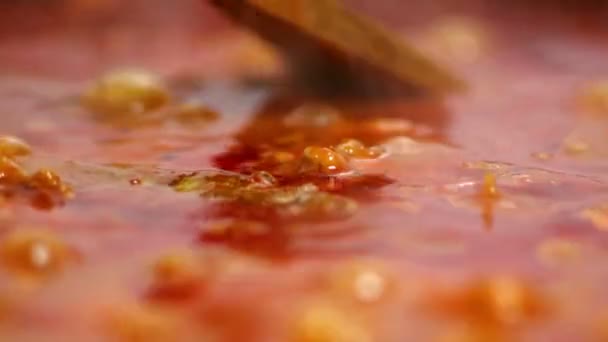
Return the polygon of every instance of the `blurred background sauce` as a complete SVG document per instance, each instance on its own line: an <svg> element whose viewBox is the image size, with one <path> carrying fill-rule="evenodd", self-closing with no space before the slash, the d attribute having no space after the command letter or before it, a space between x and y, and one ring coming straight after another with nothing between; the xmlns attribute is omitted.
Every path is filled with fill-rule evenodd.
<svg viewBox="0 0 608 342"><path fill-rule="evenodd" d="M89 77L115 65L135 65L163 72L214 72L220 74L229 72L233 66L227 66L225 55L242 43L241 36L230 33L234 28L202 0L183 0L177 1L155 0L2 0L0 4L0 72L6 73L58 76L73 78ZM528 31L530 35L539 30L555 30L557 35L562 30L585 30L608 26L608 2L596 0L544 0L540 1L454 0L415 1L411 0L346 0L346 4L377 19L387 26L401 29L408 33L425 29L443 17L472 17L505 24L508 29Z"/></svg>

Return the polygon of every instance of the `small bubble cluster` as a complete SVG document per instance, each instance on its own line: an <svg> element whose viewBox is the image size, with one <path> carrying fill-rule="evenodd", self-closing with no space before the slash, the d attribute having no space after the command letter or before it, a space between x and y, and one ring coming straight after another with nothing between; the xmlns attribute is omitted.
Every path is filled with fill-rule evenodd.
<svg viewBox="0 0 608 342"><path fill-rule="evenodd" d="M174 98L163 80L158 76L148 72L127 70L125 71L115 71L104 75L91 86L82 96L82 103L85 108L95 114L95 118L102 122L122 127L134 128L174 124L189 128L199 128L215 121L220 117L219 113L200 101L194 101L187 99Z"/></svg>
<svg viewBox="0 0 608 342"><path fill-rule="evenodd" d="M125 115L140 114L152 111L158 109L169 102L169 95L168 91L160 79L149 73L138 71L117 71L106 74L101 78L84 94L83 99L84 104L93 111L109 115L116 115L120 116Z"/></svg>
<svg viewBox="0 0 608 342"><path fill-rule="evenodd" d="M358 207L357 202L347 197L322 191L316 186L312 184L306 184L295 186L277 186L277 181L271 174L264 172L259 172L249 176L243 176L235 174L189 175L179 177L170 184L178 191L197 191L205 198L225 200L246 205L255 205L270 208L275 214L287 218L341 218L351 216Z"/></svg>
<svg viewBox="0 0 608 342"><path fill-rule="evenodd" d="M67 245L64 241L50 232L42 230L19 230L10 234L3 239L0 248L0 254L4 265L14 273L21 275L34 276L49 276L57 274L61 272L71 263L75 261L76 255L73 249Z"/></svg>
<svg viewBox="0 0 608 342"><path fill-rule="evenodd" d="M304 150L301 168L301 172L316 172L324 174L336 174L347 171L349 168L347 159L345 157L329 148L314 146L310 146Z"/></svg>
<svg viewBox="0 0 608 342"><path fill-rule="evenodd" d="M9 137L4 137L0 139L0 196L6 199L26 200L34 207L40 209L47 210L63 204L65 200L73 196L73 192L69 185L65 184L59 176L52 171L47 169L41 169L29 175L16 158L29 155L31 151L28 145L24 142L17 138Z"/></svg>
<svg viewBox="0 0 608 342"><path fill-rule="evenodd" d="M12 136L0 136L0 155L9 158L13 158L27 156L31 154L31 147L24 141L16 137Z"/></svg>
<svg viewBox="0 0 608 342"><path fill-rule="evenodd" d="M361 142L354 139L350 139L343 142L336 147L336 151L337 151L347 157L361 159L375 159L380 157L384 152L383 148L378 147L374 147L368 148Z"/></svg>

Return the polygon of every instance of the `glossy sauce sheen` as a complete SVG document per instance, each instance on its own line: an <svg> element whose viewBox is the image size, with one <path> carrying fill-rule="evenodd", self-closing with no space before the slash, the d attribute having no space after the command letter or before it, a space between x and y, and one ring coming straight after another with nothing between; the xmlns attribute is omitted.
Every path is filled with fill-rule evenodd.
<svg viewBox="0 0 608 342"><path fill-rule="evenodd" d="M589 21L585 29L572 30L566 17L537 14L538 29L531 35L517 23L527 19L490 12L468 18L440 16L406 31L419 47L449 64L471 84L470 92L438 102L417 97L377 101L329 100L305 97L265 83L245 83L227 76L257 69L238 58L246 41L237 31L217 31L224 39L201 43L203 59L183 64L202 65L195 78L178 77L168 48L144 45L135 65L150 66L159 74L100 74L100 68L121 65L119 55L130 48L128 34L109 45L86 43L69 30L21 41L2 40L0 64L13 66L11 73L0 77L1 116L0 158L0 340L17 341L604 341L608 336L605 283L608 278L608 188L605 133L608 128L608 65L607 31ZM200 32L182 27L181 35L158 33L156 38L185 53ZM60 67L75 51L81 52L81 65ZM74 81L75 67L91 78L91 82ZM37 70L37 77L27 76L22 54L30 56L26 66ZM50 55L36 57L34 51L50 45Z"/></svg>

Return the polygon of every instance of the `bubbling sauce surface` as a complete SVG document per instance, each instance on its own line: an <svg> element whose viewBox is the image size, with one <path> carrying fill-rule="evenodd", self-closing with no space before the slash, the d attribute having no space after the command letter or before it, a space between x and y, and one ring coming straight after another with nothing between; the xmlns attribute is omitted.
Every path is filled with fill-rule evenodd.
<svg viewBox="0 0 608 342"><path fill-rule="evenodd" d="M603 42L608 33L595 26L581 31L569 30L564 18L538 15L539 30L529 36L515 18L490 13L463 18L437 16L427 24L406 30L421 48L445 60L473 86L468 93L440 101L414 97L376 101L310 98L268 85L225 78L244 69L241 48L248 41L235 31L218 32L226 39L202 43L201 79L176 76L172 51L146 44L137 60L155 71L150 77L124 70L108 78L98 72L102 67L119 65L122 44L89 46L67 30L20 41L0 40L0 64L15 66L11 75L0 76L0 321L0 340L123 341L602 341L608 337L608 321L603 284L608 277L608 186L606 157L608 50ZM198 32L185 31L183 36L157 33L158 41L175 44L175 50L186 51ZM83 64L51 70L47 65L74 51L82 52ZM50 54L21 61L14 57L46 46ZM74 81L75 67L84 74L104 84ZM26 64L40 72L37 77L26 76ZM106 59L88 58L96 48ZM203 79L221 73L225 80Z"/></svg>

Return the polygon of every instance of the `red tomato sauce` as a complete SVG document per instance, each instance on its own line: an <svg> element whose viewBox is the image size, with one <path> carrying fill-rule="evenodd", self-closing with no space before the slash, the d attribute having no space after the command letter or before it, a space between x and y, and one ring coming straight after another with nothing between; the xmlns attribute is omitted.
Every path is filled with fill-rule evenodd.
<svg viewBox="0 0 608 342"><path fill-rule="evenodd" d="M102 32L92 28L85 36L75 23L0 41L0 102L0 340L18 341L602 341L608 338L608 314L603 286L608 277L608 177L606 133L608 129L608 31L590 17L578 26L561 14L471 7L467 16L423 11L425 19L404 17L404 36L467 79L470 91L441 100L415 97L370 100L304 97L270 81L266 74L280 69L263 49L238 31L179 21L167 23L167 31L146 28L142 23ZM106 72L126 65L152 70L136 76ZM256 82L245 82L246 76L261 70Z"/></svg>

